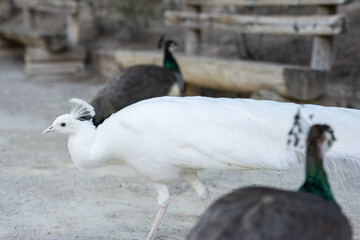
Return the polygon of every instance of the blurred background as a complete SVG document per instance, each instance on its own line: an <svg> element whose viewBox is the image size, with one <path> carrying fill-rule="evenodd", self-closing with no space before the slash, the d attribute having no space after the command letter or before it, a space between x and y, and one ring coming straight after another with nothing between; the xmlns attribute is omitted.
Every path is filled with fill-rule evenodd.
<svg viewBox="0 0 360 240"><path fill-rule="evenodd" d="M85 52L85 69L99 73L107 79L115 75L123 68L122 64L133 65L144 60L137 60L130 64L126 59L120 60L116 59L116 49L156 51L159 38L163 35L167 38L176 40L179 45L176 53L185 53L197 56L205 56L214 59L225 59L234 62L241 60L302 66L326 71L327 76L315 77L326 79L327 84L319 87L324 88L312 96L299 97L285 90L275 91L276 94L257 90L277 90L271 84L277 84L275 80L269 80L260 86L246 87L237 85L256 84L257 79L243 78L236 84L222 86L221 81L232 81L221 75L224 79L210 80L217 83L207 83L207 79L198 79L184 69L185 81L190 85L186 95L199 95L244 97L265 98L273 98L280 101L284 96L293 101L312 100L324 97L321 103L325 104L357 107L359 98L358 94L359 30L359 1L352 1L345 4L341 1L334 1L328 5L310 4L293 1L289 3L261 4L251 1L245 4L233 3L237 1L201 1L150 0L118 1L114 0L68 1L3 0L0 5L0 36L3 36L2 50L7 47L3 45L17 42L23 45L42 45L35 39L30 39L24 31L24 24L42 37L46 35L50 38L69 29L69 16L74 16L71 31L75 31L76 47L81 47ZM319 53L314 39L320 36L331 42L324 51L328 58L320 67L313 63ZM260 21L256 22L256 17L289 15L295 17L287 21L271 22L267 25ZM338 16L344 14L345 18L332 21L315 19L317 16ZM190 12L204 15L201 20L195 21L185 14ZM300 26L299 31L289 31L288 27L296 23ZM318 24L319 28L309 32L310 24ZM29 9L28 18L24 20L24 9ZM240 17L242 16L252 16L251 20ZM309 17L303 21L296 17ZM305 75L312 75L311 71L305 71ZM30 75L39 73L29 70ZM188 46L192 40L195 46ZM209 72L203 72L205 78Z"/></svg>

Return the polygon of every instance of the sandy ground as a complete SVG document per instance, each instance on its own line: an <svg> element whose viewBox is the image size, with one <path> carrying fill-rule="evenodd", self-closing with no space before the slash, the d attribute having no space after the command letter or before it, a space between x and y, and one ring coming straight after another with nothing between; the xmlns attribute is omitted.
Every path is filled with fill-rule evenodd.
<svg viewBox="0 0 360 240"><path fill-rule="evenodd" d="M57 77L34 77L26 80L21 60L0 60L0 239L67 239L144 239L151 225L157 210L156 194L153 186L126 166L122 165L101 167L97 169L82 172L74 167L67 150L67 140L65 136L57 134L41 135L42 130L51 124L54 118L70 110L69 98L74 97L90 100L101 86L101 82L88 74L78 77L61 76ZM170 186L172 201L158 234L157 239L183 239L205 209L197 198L195 192L182 182L178 181ZM297 188L302 180L291 172L244 171L240 172L201 171L200 176L209 188L213 199L240 186L259 184L291 189ZM346 213L352 220L356 234L355 239L360 239L360 196L359 191L338 190L335 195Z"/></svg>

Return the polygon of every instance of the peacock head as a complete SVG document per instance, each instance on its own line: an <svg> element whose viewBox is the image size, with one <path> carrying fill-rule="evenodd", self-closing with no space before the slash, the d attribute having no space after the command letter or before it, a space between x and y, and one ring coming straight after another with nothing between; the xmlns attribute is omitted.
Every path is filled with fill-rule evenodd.
<svg viewBox="0 0 360 240"><path fill-rule="evenodd" d="M307 146L309 147L310 145L315 146L320 150L320 154L322 155L331 148L331 147L336 140L333 129L330 126L317 124L318 125L313 125L310 129L307 139Z"/></svg>
<svg viewBox="0 0 360 240"><path fill-rule="evenodd" d="M177 42L176 42L172 40L167 40L165 43L165 48L172 52L173 52L175 51L177 46L178 46Z"/></svg>
<svg viewBox="0 0 360 240"><path fill-rule="evenodd" d="M44 134L51 132L55 132L62 133L69 135L75 134L79 127L78 127L81 121L92 121L92 119L95 115L95 112L93 106L92 106L86 102L80 99L79 99L74 98L69 100L72 104L72 108L70 114L65 114L60 116L56 118L52 125L47 128L43 131L43 135Z"/></svg>
<svg viewBox="0 0 360 240"><path fill-rule="evenodd" d="M178 43L173 40L169 39L170 40L165 40L164 36L160 36L162 37L160 38L158 44L158 48L161 49L164 44L164 46L165 48L163 49L168 50L172 52L175 51L175 50L178 45Z"/></svg>
<svg viewBox="0 0 360 240"><path fill-rule="evenodd" d="M317 149L318 154L322 155L330 149L336 139L335 138L333 129L329 126L325 124L314 124L314 115L305 113L303 108L301 106L294 118L294 122L292 127L289 132L288 145L294 147L298 149L304 149L302 148L311 149Z"/></svg>

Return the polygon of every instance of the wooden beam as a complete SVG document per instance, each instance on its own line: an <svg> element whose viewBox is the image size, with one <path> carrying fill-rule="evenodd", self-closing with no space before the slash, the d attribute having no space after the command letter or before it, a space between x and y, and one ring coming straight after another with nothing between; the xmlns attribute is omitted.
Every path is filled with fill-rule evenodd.
<svg viewBox="0 0 360 240"><path fill-rule="evenodd" d="M263 89L268 89L273 90L285 96L292 97L301 100L306 100L315 99L323 93L326 79L326 72L313 70L306 67L269 63L250 61L224 60L202 57L189 56L176 54L176 56L186 82L198 86L222 90L245 92L252 92ZM115 52L115 58L121 69L139 64L153 64L161 66L163 55L159 52L134 51L126 50L119 50Z"/></svg>
<svg viewBox="0 0 360 240"><path fill-rule="evenodd" d="M201 13L178 11L166 11L165 14L166 23L169 25L181 25L187 28L196 29L212 29L225 30L246 33L282 34L311 35L335 35L343 33L348 29L348 18L344 15L322 16L252 16L232 14L210 13Z"/></svg>
<svg viewBox="0 0 360 240"><path fill-rule="evenodd" d="M30 46L38 46L43 47L52 52L58 52L64 50L66 47L66 38L65 34L61 33L50 33L33 30L25 30L21 27L9 26L2 26L0 29L0 36L6 39L13 40L19 43Z"/></svg>
<svg viewBox="0 0 360 240"><path fill-rule="evenodd" d="M74 0L15 0L15 4L20 8L27 8L39 11L61 14L73 14L77 13L79 9L79 5L78 1Z"/></svg>
<svg viewBox="0 0 360 240"><path fill-rule="evenodd" d="M345 99L341 97L335 97L331 96L323 95L319 98L311 101L298 101L293 99L289 99L282 96L273 91L269 90L261 90L251 94L250 98L256 99L259 100L269 100L283 102L294 102L300 104L312 104L328 106L345 107L345 108L349 106L349 102Z"/></svg>
<svg viewBox="0 0 360 240"><path fill-rule="evenodd" d="M318 71L309 69L311 68L295 67L286 67L283 72L283 76L285 85L288 95L298 100L312 100L317 98L322 95L322 94L325 89L328 76L328 72L324 71Z"/></svg>
<svg viewBox="0 0 360 240"><path fill-rule="evenodd" d="M25 71L28 76L32 75L45 74L62 74L66 73L70 74L75 73L80 73L84 71L85 67L84 62L82 61L68 61L64 62L45 62L41 63L37 62L33 63L27 63L25 66Z"/></svg>
<svg viewBox="0 0 360 240"><path fill-rule="evenodd" d="M226 5L247 6L295 6L318 5L338 5L345 4L351 2L351 0L188 0L184 1L186 4L199 5Z"/></svg>
<svg viewBox="0 0 360 240"><path fill-rule="evenodd" d="M85 53L84 49L80 48L73 49L69 50L59 53L52 53L47 51L42 48L38 47L27 47L25 53L25 70L27 75L44 74L67 73L75 73L82 72L85 68Z"/></svg>
<svg viewBox="0 0 360 240"><path fill-rule="evenodd" d="M82 48L78 48L69 50L59 53L52 53L42 48L36 47L27 47L25 53L25 62L33 62L31 63L40 62L50 62L71 61L84 61L86 57L86 54L84 49Z"/></svg>

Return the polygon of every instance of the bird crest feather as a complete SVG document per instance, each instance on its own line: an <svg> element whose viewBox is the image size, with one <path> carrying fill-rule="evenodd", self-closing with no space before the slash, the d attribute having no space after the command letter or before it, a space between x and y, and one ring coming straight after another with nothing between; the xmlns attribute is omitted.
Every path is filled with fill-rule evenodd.
<svg viewBox="0 0 360 240"><path fill-rule="evenodd" d="M70 114L71 115L76 119L81 120L79 121L91 120L95 115L94 107L92 106L88 103L80 99L74 98L73 98L68 101L72 103L72 106Z"/></svg>

